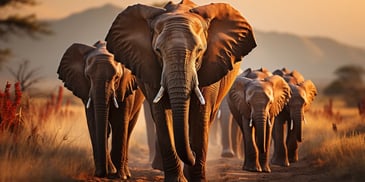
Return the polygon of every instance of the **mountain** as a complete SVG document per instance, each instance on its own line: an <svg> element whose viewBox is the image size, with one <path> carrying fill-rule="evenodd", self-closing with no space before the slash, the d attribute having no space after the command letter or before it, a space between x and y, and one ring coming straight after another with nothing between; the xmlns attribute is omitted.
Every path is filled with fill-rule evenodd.
<svg viewBox="0 0 365 182"><path fill-rule="evenodd" d="M365 58L365 49L359 48L341 43L329 38L321 37L309 37L301 36L285 33L269 32L255 31L256 39L258 45L251 54L248 55L241 66L245 68L250 67L266 67L272 70L285 67L291 70L296 69L304 74L305 78L314 80L315 81L328 81L335 78L334 71L340 67L348 64L363 65Z"/></svg>
<svg viewBox="0 0 365 182"><path fill-rule="evenodd" d="M245 57L241 67L245 69L249 67L254 68L266 67L272 70L285 67L289 69L296 69L304 74L306 78L311 79L315 82L327 81L335 78L334 70L341 66L348 64L353 64L362 65L365 59L365 49L358 48L335 41L335 40L323 37L308 37L285 33L271 32L264 32L259 30L255 30L255 34L258 46L249 55ZM40 74L47 78L42 83L49 88L52 85L61 85L56 73L59 62L65 50L73 43L77 42L91 45L100 39L104 39L113 21L122 8L111 5L106 5L101 7L90 9L59 20L49 21L50 28L54 31L54 34L49 36L42 36L36 40L26 37L11 37L5 46L0 44L0 47L7 47L11 49L16 56L13 60L8 61L3 68L9 67L16 69L18 64L25 59L30 60L32 68L40 68ZM0 85L11 78L7 69L2 69L0 73Z"/></svg>

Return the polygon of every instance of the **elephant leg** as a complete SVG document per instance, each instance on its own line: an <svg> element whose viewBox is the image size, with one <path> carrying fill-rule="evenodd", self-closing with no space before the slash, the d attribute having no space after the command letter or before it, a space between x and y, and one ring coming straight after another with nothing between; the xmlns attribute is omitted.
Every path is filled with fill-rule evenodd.
<svg viewBox="0 0 365 182"><path fill-rule="evenodd" d="M162 157L160 148L158 144L158 143L157 139L154 144L155 144L155 151L152 163L152 168L155 169L163 171Z"/></svg>
<svg viewBox="0 0 365 182"><path fill-rule="evenodd" d="M295 130L290 130L289 128L286 142L287 148L287 153L289 162L292 163L297 162L299 157L298 156L298 142L296 137L297 135Z"/></svg>
<svg viewBox="0 0 365 182"><path fill-rule="evenodd" d="M129 117L130 118L131 118L129 122L128 123L128 131L126 143L124 150L123 149L124 154L122 156L122 164L125 164L121 167L123 167L121 170L127 178L129 178L131 177L131 173L129 169L128 162L128 153L130 137L134 128L136 124L138 119L140 109L135 114Z"/></svg>
<svg viewBox="0 0 365 182"><path fill-rule="evenodd" d="M263 172L271 172L271 170L269 164L270 147L271 147L272 126L271 126L268 124L267 123L266 130L266 151L262 153L259 153L259 159L261 167ZM274 117L271 122L273 125L274 123Z"/></svg>
<svg viewBox="0 0 365 182"><path fill-rule="evenodd" d="M112 106L111 106L109 119L112 127L112 142L111 155L112 161L117 169L117 173L109 176L111 178L116 178L127 179L128 177L124 172L124 168L125 162L124 162L126 146L128 134L128 121L126 118L125 114L125 110L121 109L117 109ZM120 104L118 105L123 105L119 108L125 108L124 103L122 104L124 105Z"/></svg>
<svg viewBox="0 0 365 182"><path fill-rule="evenodd" d="M223 111L222 110L220 122L221 128L221 138L222 148L222 152L221 156L224 157L234 157L235 155L235 153L233 147L234 146L236 146L232 144L235 143L234 132L232 127L234 123L232 121L232 116L226 116L231 114L227 113L223 113Z"/></svg>
<svg viewBox="0 0 365 182"><path fill-rule="evenodd" d="M147 136L147 140L149 151L149 160L151 163L154 159L156 151L156 131L154 122L151 114L151 110L149 105L147 101L146 100L143 104L144 109L144 113L146 125ZM162 166L162 161L161 164L160 166ZM161 169L162 171L162 168Z"/></svg>
<svg viewBox="0 0 365 182"><path fill-rule="evenodd" d="M219 128L221 128L220 123L220 119L218 117L218 113L215 120L215 122L213 122L210 128L209 139L210 146L211 145L218 145L218 141L217 143L219 136L218 136L219 134Z"/></svg>
<svg viewBox="0 0 365 182"><path fill-rule="evenodd" d="M234 153L237 158L242 159L244 154L244 145L243 136L240 128L237 123L232 121L231 124L231 138L233 150ZM230 119L233 120L233 119L234 118Z"/></svg>
<svg viewBox="0 0 365 182"><path fill-rule="evenodd" d="M108 171L109 174L116 174L117 172L117 171L112 161L110 152L105 153L107 154ZM111 133L111 126L109 123L107 133L107 139L109 140ZM110 149L109 145L107 145L107 151L111 151L108 149Z"/></svg>
<svg viewBox="0 0 365 182"><path fill-rule="evenodd" d="M169 181L174 182L178 181L183 182L187 181L183 174L181 165L180 160L177 155L175 148L172 146L173 140L173 136L171 136L172 130L172 118L168 116L172 115L171 111L165 110L159 102L158 104L153 104L151 107L155 123L157 136L159 147L161 151L162 161L165 179L164 181L169 182Z"/></svg>
<svg viewBox="0 0 365 182"><path fill-rule="evenodd" d="M287 150L284 139L285 123L285 121L279 119L275 121L273 129L273 133L274 149L273 157L272 158L271 163L277 165L288 167L289 165Z"/></svg>
<svg viewBox="0 0 365 182"><path fill-rule="evenodd" d="M245 143L244 151L245 155L243 167L243 170L251 171L256 172L260 172L263 170L262 169L259 162L258 155L258 151L254 143L253 138L253 128L249 126L249 122L250 121L246 120L239 125L243 134L244 143Z"/></svg>

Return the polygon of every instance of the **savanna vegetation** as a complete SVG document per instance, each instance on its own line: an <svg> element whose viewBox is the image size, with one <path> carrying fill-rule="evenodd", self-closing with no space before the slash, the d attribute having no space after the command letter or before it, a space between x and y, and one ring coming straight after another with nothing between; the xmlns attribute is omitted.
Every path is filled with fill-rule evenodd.
<svg viewBox="0 0 365 182"><path fill-rule="evenodd" d="M85 180L92 176L93 168L92 152L85 119L83 105L72 97L65 98L63 87L59 88L47 97L35 98L24 95L20 89L20 84L7 84L6 88L0 93L0 172L0 181L72 181ZM331 106L332 114L328 113L329 97L319 96L313 105L311 111L306 115L308 123L304 127L304 139L300 149L300 159L308 162L307 168L316 167L326 174L321 178L340 179L347 181L359 181L365 177L365 119L360 116L356 108L349 108L342 100L334 100ZM133 163L141 162L136 159L145 157L144 161L148 170L148 151L145 143L138 141L145 137L144 128L137 128L138 134L131 138L131 156L130 162L133 171ZM209 156L209 160L215 159Z"/></svg>
<svg viewBox="0 0 365 182"><path fill-rule="evenodd" d="M356 106L361 99L365 98L365 80L364 82L365 69L360 65L345 65L335 70L334 74L336 75L336 79L334 80L324 89L323 94L324 94L330 97L335 97L340 99L344 101L348 107L352 107Z"/></svg>

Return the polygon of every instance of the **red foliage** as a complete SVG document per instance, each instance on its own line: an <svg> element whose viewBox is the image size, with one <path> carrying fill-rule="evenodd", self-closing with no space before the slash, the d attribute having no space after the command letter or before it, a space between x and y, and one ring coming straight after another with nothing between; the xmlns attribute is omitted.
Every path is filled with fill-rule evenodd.
<svg viewBox="0 0 365 182"><path fill-rule="evenodd" d="M14 97L12 100L10 93L11 84L7 82L4 92L0 92L0 131L9 130L13 132L18 130L20 123L20 117L18 114L21 102L22 92L21 93L20 83L18 82L14 84Z"/></svg>

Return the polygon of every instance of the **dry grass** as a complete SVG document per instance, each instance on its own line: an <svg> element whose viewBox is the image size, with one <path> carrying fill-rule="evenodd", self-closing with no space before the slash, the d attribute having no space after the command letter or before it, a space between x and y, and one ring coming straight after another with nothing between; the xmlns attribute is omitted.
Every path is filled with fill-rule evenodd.
<svg viewBox="0 0 365 182"><path fill-rule="evenodd" d="M320 111L325 102L317 102L313 107L312 111L307 116L308 124L304 126L304 136L305 140L300 149L300 154L311 160L313 165L321 167L336 179L345 179L348 181L361 181L365 176L365 121L359 116L356 108L345 108L343 103L340 101L333 102L336 109L336 116L327 116ZM337 119L339 115L341 119Z"/></svg>
<svg viewBox="0 0 365 182"><path fill-rule="evenodd" d="M12 130L4 130L0 132L0 181L72 181L82 174L91 175L93 171L92 161L88 134L86 126L83 107L80 105L71 106L66 104L63 107L56 103L51 104L52 98L47 99L27 99L17 110L17 114L20 121L19 129L16 133Z"/></svg>

